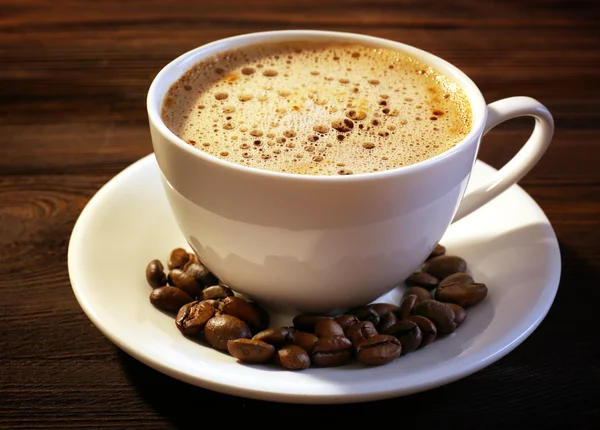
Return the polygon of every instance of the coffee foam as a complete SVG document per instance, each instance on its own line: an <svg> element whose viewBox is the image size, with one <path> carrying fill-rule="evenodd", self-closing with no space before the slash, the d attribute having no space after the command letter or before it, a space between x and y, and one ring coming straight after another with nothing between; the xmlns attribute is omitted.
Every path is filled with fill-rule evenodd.
<svg viewBox="0 0 600 430"><path fill-rule="evenodd" d="M402 52L353 44L332 44L303 42L259 45L225 53L197 64L171 87L163 102L162 117L166 125L180 138L199 149L219 158L247 166L281 172L317 175L343 175L387 170L419 162L445 152L463 139L471 129L471 110L466 95L455 82Z"/></svg>

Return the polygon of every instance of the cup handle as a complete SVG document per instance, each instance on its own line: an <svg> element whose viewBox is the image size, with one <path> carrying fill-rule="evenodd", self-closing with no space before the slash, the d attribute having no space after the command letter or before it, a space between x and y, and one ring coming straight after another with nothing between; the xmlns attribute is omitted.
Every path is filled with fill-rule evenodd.
<svg viewBox="0 0 600 430"><path fill-rule="evenodd" d="M452 222L456 222L490 201L518 181L532 169L546 151L552 138L554 130L554 125L552 116L546 107L533 98L527 97L512 97L497 101L488 105L488 118L482 135L487 134L492 128L505 121L519 116L530 116L535 118L535 127L529 139L513 158L492 176L488 181L464 196Z"/></svg>

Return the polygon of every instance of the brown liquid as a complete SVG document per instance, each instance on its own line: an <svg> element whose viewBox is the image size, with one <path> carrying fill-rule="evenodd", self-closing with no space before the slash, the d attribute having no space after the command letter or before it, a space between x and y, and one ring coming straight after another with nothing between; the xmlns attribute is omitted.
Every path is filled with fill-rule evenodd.
<svg viewBox="0 0 600 430"><path fill-rule="evenodd" d="M472 116L467 97L455 82L403 52L352 44L297 42L258 45L228 52L201 62L183 75L170 89L163 102L162 117L166 125L181 139L213 156L241 165L280 172L315 175L344 175L388 170L422 161L447 151L463 139L471 131Z"/></svg>

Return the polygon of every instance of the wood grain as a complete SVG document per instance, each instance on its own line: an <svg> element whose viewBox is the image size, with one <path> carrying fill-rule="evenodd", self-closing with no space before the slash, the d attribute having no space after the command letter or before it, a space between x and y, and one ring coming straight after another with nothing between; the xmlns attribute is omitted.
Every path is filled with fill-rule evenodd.
<svg viewBox="0 0 600 430"><path fill-rule="evenodd" d="M242 0L189 2L141 1L106 1L0 0L0 428L99 428L154 429L199 427L237 422L294 423L294 427L351 426L358 417L393 417L401 428L430 428L459 422L462 428L593 428L584 423L600 420L599 326L597 322L600 273L600 53L600 2L559 0L507 1L359 0L253 1ZM403 398L358 405L310 406L275 404L228 396L193 387L154 371L116 348L90 323L72 294L67 268L68 241L75 221L93 194L116 173L152 151L144 99L152 79L164 65L183 52L210 41L247 32L290 28L314 28L365 33L418 46L454 63L474 79L488 102L515 95L530 95L545 104L554 116L557 134L542 161L519 183L544 209L559 238L563 266L559 293L548 315L532 336L506 357L482 371L447 386ZM505 123L485 137L479 158L498 168L516 152L531 130L532 121L523 119Z"/></svg>

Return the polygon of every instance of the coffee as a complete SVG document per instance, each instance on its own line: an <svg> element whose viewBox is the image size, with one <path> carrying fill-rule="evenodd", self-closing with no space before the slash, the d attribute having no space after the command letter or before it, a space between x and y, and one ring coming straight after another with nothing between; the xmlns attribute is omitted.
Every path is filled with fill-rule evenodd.
<svg viewBox="0 0 600 430"><path fill-rule="evenodd" d="M168 128L184 141L213 156L245 166L280 172L315 175L345 175L388 170L422 161L447 151L463 139L471 129L472 120L470 104L461 88L452 80L403 52L354 44L304 41L256 45L220 54L198 63L171 86L163 101L162 118Z"/></svg>

